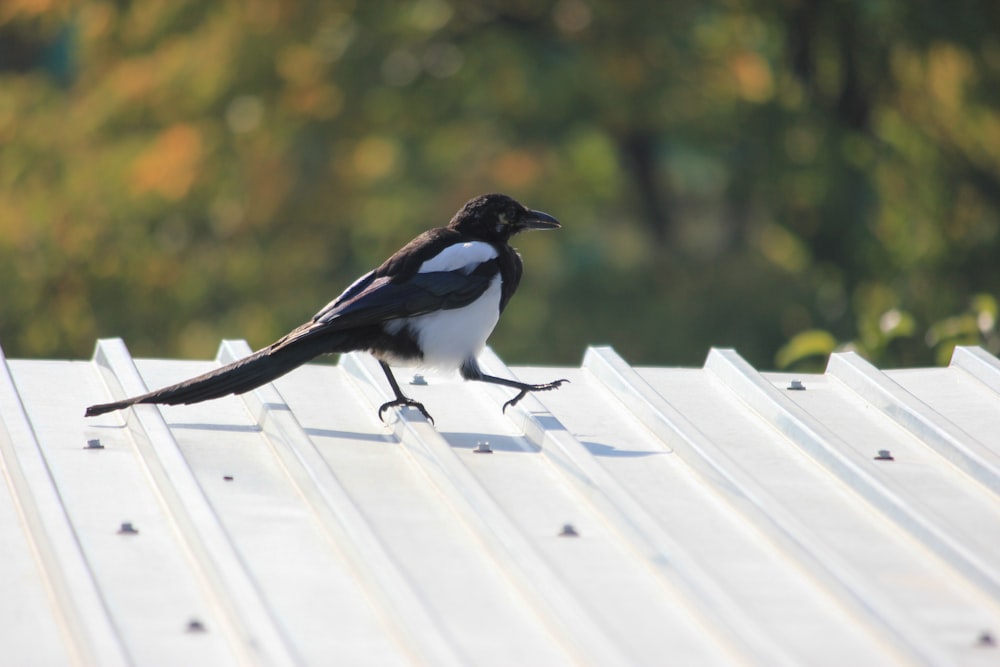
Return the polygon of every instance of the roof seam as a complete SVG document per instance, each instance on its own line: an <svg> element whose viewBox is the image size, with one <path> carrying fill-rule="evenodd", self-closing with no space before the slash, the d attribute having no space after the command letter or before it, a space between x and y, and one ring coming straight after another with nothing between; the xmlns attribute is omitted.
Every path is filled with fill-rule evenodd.
<svg viewBox="0 0 1000 667"><path fill-rule="evenodd" d="M891 636L890 644L896 652L922 664L947 664L947 660L931 647L909 617L893 603L864 586L856 572L838 556L825 547L808 526L792 516L752 477L672 406L611 348L589 348L583 365L665 444L669 442L689 467L706 480L718 480L728 492L719 494L725 502L761 532L782 554L794 554L791 559L810 574L836 602L846 608L863 614L870 622L864 626L872 639L879 643ZM748 503L733 503L729 494L744 498ZM885 628L886 633L877 633L877 627Z"/></svg>
<svg viewBox="0 0 1000 667"><path fill-rule="evenodd" d="M967 579L972 581L995 600L1000 599L1000 583L993 572L976 554L970 553L946 526L914 511L886 480L877 478L871 473L863 470L843 452L850 452L850 447L835 448L832 443L841 441L837 435L781 393L733 350L712 349L704 367L741 401L842 482L858 496L916 539Z"/></svg>
<svg viewBox="0 0 1000 667"><path fill-rule="evenodd" d="M537 396L530 396L511 408L510 417L523 431L527 437L586 501L624 541L641 554L641 559L660 583L683 598L697 611L700 625L715 636L728 648L731 656L752 655L754 663L771 665L795 665L791 657L771 640L750 617L735 612L736 605L708 573L700 566L661 528L656 520L606 471L597 463L582 444L568 432ZM514 376L493 351L488 350L480 361L491 375ZM566 474L566 470L573 470L578 474Z"/></svg>
<svg viewBox="0 0 1000 667"><path fill-rule="evenodd" d="M827 370L827 374L837 379L850 390L879 409L882 413L959 470L989 491L1000 496L1000 470L989 460L994 457L984 445L915 396L908 392L896 382L854 353L831 354Z"/></svg>
<svg viewBox="0 0 1000 667"><path fill-rule="evenodd" d="M101 593L80 544L14 381L2 349L0 349L0 458L16 509L21 518L25 535L35 556L39 575L48 588L49 599L59 618L63 636L67 639L69 652L78 664L131 665L124 642L107 609L107 602ZM8 429L13 421L15 433Z"/></svg>
<svg viewBox="0 0 1000 667"><path fill-rule="evenodd" d="M320 523L328 540L343 553L370 595L377 595L380 604L373 605L403 649L429 666L466 665L439 625L429 614L410 583L360 513L358 509L290 409L286 402L275 385L270 383L239 397L260 427L273 454ZM218 354L219 363L228 363L251 353L245 340L223 341Z"/></svg>
<svg viewBox="0 0 1000 667"><path fill-rule="evenodd" d="M568 589L559 573L554 570L459 459L446 441L423 416L417 416L414 410L397 409L398 421L393 425L395 434L411 454L411 459L448 500L467 530L484 544L506 578L513 582L540 619L580 663L607 666L632 664ZM341 357L341 364L352 378L361 385L372 407L376 407L381 401L374 384L380 373L373 358L366 354L350 353ZM499 559L501 552L510 556L510 560Z"/></svg>
<svg viewBox="0 0 1000 667"><path fill-rule="evenodd" d="M226 621L223 625L234 648L242 655L245 662L273 665L295 665L303 662L282 632L262 598L261 593L202 490L157 407L152 405L135 405L125 423L131 441L158 493L166 515L173 524L212 600ZM118 380L125 395L143 394L147 389L123 341L114 339L99 341L95 359L107 366Z"/></svg>

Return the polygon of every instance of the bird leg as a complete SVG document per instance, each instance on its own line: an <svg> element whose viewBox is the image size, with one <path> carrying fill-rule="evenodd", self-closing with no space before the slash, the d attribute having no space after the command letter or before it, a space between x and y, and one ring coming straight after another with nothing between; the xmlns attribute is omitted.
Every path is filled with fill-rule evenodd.
<svg viewBox="0 0 1000 667"><path fill-rule="evenodd" d="M512 399L504 403L502 410L504 413L508 407L515 405L530 392L537 391L546 391L555 389L559 387L564 383L568 383L568 380L562 379L547 383L541 384L529 384L488 375L482 374L477 380L481 381L519 389L519 393Z"/></svg>
<svg viewBox="0 0 1000 667"><path fill-rule="evenodd" d="M378 412L380 420L384 422L383 412L391 407L403 406L407 406L415 408L426 418L433 424L434 420L421 403L404 395L388 364L380 360L378 361L396 398L392 401L387 402L381 405Z"/></svg>

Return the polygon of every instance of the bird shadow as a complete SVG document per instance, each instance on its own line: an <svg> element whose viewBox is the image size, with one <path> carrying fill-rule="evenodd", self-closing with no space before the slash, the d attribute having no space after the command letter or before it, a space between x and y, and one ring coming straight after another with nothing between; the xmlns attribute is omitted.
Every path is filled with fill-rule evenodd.
<svg viewBox="0 0 1000 667"><path fill-rule="evenodd" d="M541 448L523 437L472 432L440 432L453 448L481 451L484 444L488 446L490 450L497 451L523 453L537 453ZM593 456L608 457L643 457L668 453L664 451L647 451L619 449L611 445L585 440L579 441Z"/></svg>
<svg viewBox="0 0 1000 667"><path fill-rule="evenodd" d="M170 429L187 430L200 430L218 432L257 433L262 431L260 426L252 424L226 424L204 423L168 423L167 424Z"/></svg>
<svg viewBox="0 0 1000 667"><path fill-rule="evenodd" d="M614 446L591 441L581 440L581 444L594 456L628 458L637 458L660 455L668 453L666 450L660 451L628 450L616 448Z"/></svg>
<svg viewBox="0 0 1000 667"><path fill-rule="evenodd" d="M330 429L310 427L303 427L303 431L308 435L312 437L317 437L339 439L348 439L383 443L390 442L394 439L389 435L384 433L364 433L352 431L345 431Z"/></svg>
<svg viewBox="0 0 1000 667"><path fill-rule="evenodd" d="M441 431L440 435L455 449L482 450L484 444L492 451L523 453L537 453L541 448L522 436L490 434L479 432ZM304 427L302 431L311 437L353 440L384 443L394 439L387 433L368 433L311 427ZM600 457L636 458L670 453L667 451L649 451L620 449L615 446L590 440L579 441L592 455ZM264 430L257 424L175 423L168 423L170 429L241 433L260 433Z"/></svg>
<svg viewBox="0 0 1000 667"><path fill-rule="evenodd" d="M241 433L263 433L262 427L254 424L222 424L200 423L169 423L168 426L173 429L199 430L203 431ZM310 437L357 440L375 442L385 442L387 438L386 434L366 433L318 428L306 427L302 430Z"/></svg>

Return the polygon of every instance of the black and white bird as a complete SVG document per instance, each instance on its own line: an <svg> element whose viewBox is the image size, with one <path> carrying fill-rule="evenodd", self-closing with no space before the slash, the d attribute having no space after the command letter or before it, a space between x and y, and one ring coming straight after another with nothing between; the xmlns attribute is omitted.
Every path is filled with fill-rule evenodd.
<svg viewBox="0 0 1000 667"><path fill-rule="evenodd" d="M321 354L366 350L377 358L396 398L380 406L379 415L392 406L412 406L431 419L423 404L403 395L389 364L414 365L459 371L464 379L496 383L519 391L502 409L518 403L528 392L554 390L567 380L558 380L544 384L528 384L483 374L476 360L519 283L522 273L522 258L508 243L518 232L560 228L559 222L549 214L529 209L504 194L487 194L468 201L445 227L431 229L415 238L375 269L361 277L310 319L271 345L230 364L178 384L127 399L88 407L85 416L93 416L139 404L188 404L250 391L287 373Z"/></svg>

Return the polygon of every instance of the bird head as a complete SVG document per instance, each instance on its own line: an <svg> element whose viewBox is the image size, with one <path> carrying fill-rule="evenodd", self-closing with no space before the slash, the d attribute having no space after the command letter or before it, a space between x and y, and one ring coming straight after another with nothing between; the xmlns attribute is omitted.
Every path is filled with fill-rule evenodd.
<svg viewBox="0 0 1000 667"><path fill-rule="evenodd" d="M531 230L558 229L561 225L555 218L543 212L529 209L507 195L499 194L485 194L470 200L456 213L449 224L451 228L486 240L506 242L514 235L522 231Z"/></svg>

